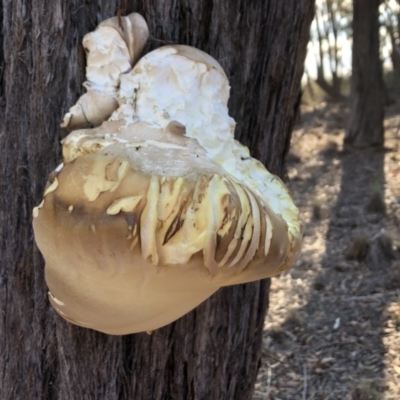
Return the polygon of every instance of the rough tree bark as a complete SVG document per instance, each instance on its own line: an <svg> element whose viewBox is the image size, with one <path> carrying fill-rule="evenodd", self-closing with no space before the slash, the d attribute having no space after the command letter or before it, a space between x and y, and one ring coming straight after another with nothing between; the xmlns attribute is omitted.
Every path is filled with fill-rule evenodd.
<svg viewBox="0 0 400 400"><path fill-rule="evenodd" d="M383 124L385 97L381 63L379 51L379 10L380 0L353 0L353 49L351 94L350 98L351 112L348 126L345 137L345 143L358 147L379 146L383 145Z"/></svg>
<svg viewBox="0 0 400 400"><path fill-rule="evenodd" d="M43 261L33 241L31 225L31 211L41 197L47 174L60 162L60 140L67 134L58 127L62 116L83 91L81 86L84 76L84 55L80 43L83 35L104 19L116 14L119 7L125 8L118 0L0 0L0 175L1 179L0 220L1 251L0 300L2 311L0 322L0 398L5 399L91 399L133 399L137 400L178 399L250 399L257 372L264 316L268 303L269 281L225 288L188 315L149 336L145 333L121 337L110 336L70 325L56 315L49 306L43 274ZM138 11L148 22L153 38L147 49L157 47L164 41L192 45L212 54L224 67L232 84L230 113L238 122L236 135L275 173L281 173L299 100L300 82L313 9L313 0L180 0L137 0L129 3L127 12Z"/></svg>

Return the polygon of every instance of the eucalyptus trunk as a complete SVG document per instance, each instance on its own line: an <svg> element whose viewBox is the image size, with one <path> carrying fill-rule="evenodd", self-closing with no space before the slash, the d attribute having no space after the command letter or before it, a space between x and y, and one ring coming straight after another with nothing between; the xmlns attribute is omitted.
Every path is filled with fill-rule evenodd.
<svg viewBox="0 0 400 400"><path fill-rule="evenodd" d="M382 146L384 141L383 120L384 116L385 92L383 80L382 66L379 50L380 43L379 36L379 6L382 0L353 0L353 45L351 91L350 101L351 105L350 119L345 136L345 142L356 147Z"/></svg>
<svg viewBox="0 0 400 400"><path fill-rule="evenodd" d="M230 113L238 122L236 136L274 173L281 174L300 98L300 83L314 4L312 0L164 0L137 0L122 4L116 0L0 0L0 176L1 182L0 215L1 248L0 301L2 312L0 320L0 391L2 399L67 400L84 399L185 400L250 399L260 360L263 324L269 296L269 280L222 289L195 310L174 323L148 335L144 333L119 337L108 335L71 325L60 318L49 305L43 271L43 260L34 243L31 225L32 208L40 202L47 176L61 160L60 141L66 134L59 126L62 116L83 92L85 58L80 39L101 21L120 12L140 12L147 21L153 37L145 51L170 42L195 46L209 53L221 63L231 81Z"/></svg>

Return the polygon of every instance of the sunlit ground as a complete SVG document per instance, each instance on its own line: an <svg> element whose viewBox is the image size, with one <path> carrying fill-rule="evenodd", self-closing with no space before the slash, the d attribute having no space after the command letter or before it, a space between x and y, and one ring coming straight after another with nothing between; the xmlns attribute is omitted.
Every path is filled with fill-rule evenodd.
<svg viewBox="0 0 400 400"><path fill-rule="evenodd" d="M343 148L342 143L347 110L343 105L322 104L321 106L304 108L301 122L293 134L292 147L288 160L289 186L300 209L304 223L304 240L302 256L294 269L273 281L270 300L270 307L265 323L263 343L263 361L253 399L375 400L379 399L400 400L400 173L400 105L395 104L387 109L385 150L361 150L354 152Z"/></svg>

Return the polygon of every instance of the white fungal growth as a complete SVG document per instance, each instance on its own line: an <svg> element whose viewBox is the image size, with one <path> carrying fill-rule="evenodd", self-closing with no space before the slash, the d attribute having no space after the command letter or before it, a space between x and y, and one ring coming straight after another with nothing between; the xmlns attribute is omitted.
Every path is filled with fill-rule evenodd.
<svg viewBox="0 0 400 400"><path fill-rule="evenodd" d="M134 13L119 20L117 17L109 19L98 26L96 30L86 35L83 40L83 46L87 55L86 80L84 87L88 90L69 111L65 116L61 126L70 129L75 129L85 126L97 126L109 118L112 113L118 106L117 100L121 74L130 71L134 62L142 50L148 38L148 30L146 22L139 14Z"/></svg>
<svg viewBox="0 0 400 400"><path fill-rule="evenodd" d="M199 50L184 46L164 46L141 58L130 73L121 76L121 86L118 99L120 106L111 117L111 121L124 119L129 123L137 121L143 121L165 129L174 120L185 126L186 136L197 140L206 151L208 157L220 165L240 182L248 186L261 197L264 203L288 222L291 235L299 236L301 228L298 218L298 211L292 201L289 193L278 177L269 173L261 163L251 157L249 150L234 139L235 120L228 115L229 82L223 70L215 60Z"/></svg>
<svg viewBox="0 0 400 400"><path fill-rule="evenodd" d="M36 207L33 208L33 217L36 218L39 216L39 210L42 208L44 204L44 200L42 200L40 204Z"/></svg>
<svg viewBox="0 0 400 400"><path fill-rule="evenodd" d="M110 215L116 215L122 211L125 212L132 212L136 207L139 203L142 198L142 196L129 196L123 198L117 199L109 206L106 212Z"/></svg>

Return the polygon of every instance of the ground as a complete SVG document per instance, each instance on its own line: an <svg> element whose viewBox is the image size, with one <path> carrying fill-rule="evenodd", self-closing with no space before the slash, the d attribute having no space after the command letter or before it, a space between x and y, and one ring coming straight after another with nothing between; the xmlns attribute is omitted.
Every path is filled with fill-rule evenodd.
<svg viewBox="0 0 400 400"><path fill-rule="evenodd" d="M385 149L350 150L342 146L347 110L345 105L326 103L316 107L303 106L301 120L294 132L287 167L288 183L296 203L299 207L304 225L304 238L302 254L293 270L273 279L268 315L266 319L263 340L263 356L253 400L306 400L396 400L400 398L400 103L387 107L385 123Z"/></svg>

